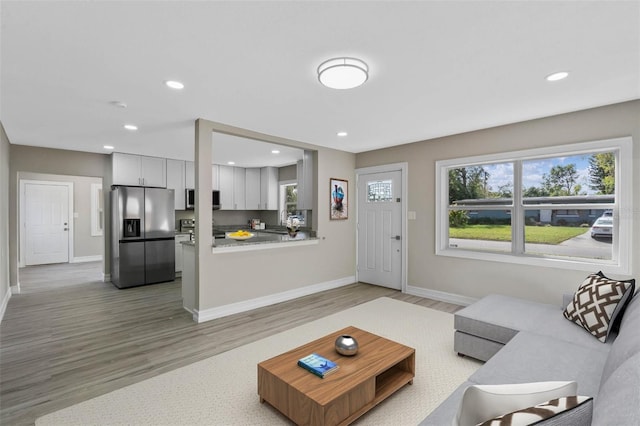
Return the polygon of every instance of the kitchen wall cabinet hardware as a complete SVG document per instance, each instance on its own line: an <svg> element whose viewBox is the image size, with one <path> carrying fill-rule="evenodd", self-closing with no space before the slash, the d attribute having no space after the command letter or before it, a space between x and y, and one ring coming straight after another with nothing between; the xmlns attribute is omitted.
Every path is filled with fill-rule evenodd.
<svg viewBox="0 0 640 426"><path fill-rule="evenodd" d="M162 158L119 153L112 153L112 164L113 184L120 185L155 187L166 188L167 184L166 179L166 159Z"/></svg>
<svg viewBox="0 0 640 426"><path fill-rule="evenodd" d="M167 189L174 189L174 198L175 210L186 210L185 187L186 189L185 180L185 161L179 160L167 159Z"/></svg>

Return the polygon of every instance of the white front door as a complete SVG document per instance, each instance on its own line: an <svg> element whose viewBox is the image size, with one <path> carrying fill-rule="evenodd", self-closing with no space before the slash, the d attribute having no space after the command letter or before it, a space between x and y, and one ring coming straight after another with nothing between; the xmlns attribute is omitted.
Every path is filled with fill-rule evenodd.
<svg viewBox="0 0 640 426"><path fill-rule="evenodd" d="M65 263L69 261L69 185L25 183L24 188L24 206L25 260L25 265L33 265L55 263Z"/></svg>
<svg viewBox="0 0 640 426"><path fill-rule="evenodd" d="M396 289L402 289L403 248L402 221L402 205L401 201L402 187L402 175L401 171L358 174L358 257L357 262L358 280L362 282L384 286Z"/></svg>

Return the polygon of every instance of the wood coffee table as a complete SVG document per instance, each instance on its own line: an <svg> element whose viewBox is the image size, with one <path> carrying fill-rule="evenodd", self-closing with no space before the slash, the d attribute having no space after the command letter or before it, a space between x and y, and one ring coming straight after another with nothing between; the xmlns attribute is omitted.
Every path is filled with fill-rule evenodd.
<svg viewBox="0 0 640 426"><path fill-rule="evenodd" d="M415 373L415 353L414 349L354 327L348 327L258 364L258 392L261 402L267 402L298 425L345 425L354 421L405 385L412 384ZM339 364L339 369L322 379L297 365L298 360L314 352ZM358 353L353 357L341 356L335 351L334 344L337 337L343 334L352 335L359 343Z"/></svg>

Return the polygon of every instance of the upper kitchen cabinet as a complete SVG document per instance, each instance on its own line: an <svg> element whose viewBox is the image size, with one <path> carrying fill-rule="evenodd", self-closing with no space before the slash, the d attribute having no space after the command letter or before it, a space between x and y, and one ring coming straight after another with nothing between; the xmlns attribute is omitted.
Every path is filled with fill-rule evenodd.
<svg viewBox="0 0 640 426"><path fill-rule="evenodd" d="M235 209L234 204L234 167L228 166L218 165L219 180L220 200L220 210L231 210Z"/></svg>
<svg viewBox="0 0 640 426"><path fill-rule="evenodd" d="M185 182L186 175L185 174L185 161L180 160L166 159L167 175L167 189L174 189L174 196L175 210L186 210L186 200L185 191L186 187Z"/></svg>
<svg viewBox="0 0 640 426"><path fill-rule="evenodd" d="M278 210L278 168L274 167L262 167L260 170L260 209L267 210Z"/></svg>
<svg viewBox="0 0 640 426"><path fill-rule="evenodd" d="M219 185L221 210L245 210L246 206L245 195L245 183L246 179L245 174L245 168L237 167L218 165Z"/></svg>
<svg viewBox="0 0 640 426"><path fill-rule="evenodd" d="M245 168L245 206L247 210L259 210L263 209L261 202L261 168Z"/></svg>
<svg viewBox="0 0 640 426"><path fill-rule="evenodd" d="M113 184L118 185L124 185L154 187L166 188L167 184L166 179L166 158L161 158L118 153L112 153L112 162Z"/></svg>
<svg viewBox="0 0 640 426"><path fill-rule="evenodd" d="M220 180L219 167L217 164L213 164L212 167L212 189L215 190L220 190Z"/></svg>
<svg viewBox="0 0 640 426"><path fill-rule="evenodd" d="M192 161L185 161L185 188L188 189L195 189L195 169L194 162Z"/></svg>
<svg viewBox="0 0 640 426"><path fill-rule="evenodd" d="M313 210L313 182L314 176L313 155L313 151L308 150L304 150L303 158L297 162L297 210Z"/></svg>
<svg viewBox="0 0 640 426"><path fill-rule="evenodd" d="M234 175L234 209L239 210L246 210L246 198L245 200L246 192L245 184L246 180L245 169L240 167L233 167Z"/></svg>

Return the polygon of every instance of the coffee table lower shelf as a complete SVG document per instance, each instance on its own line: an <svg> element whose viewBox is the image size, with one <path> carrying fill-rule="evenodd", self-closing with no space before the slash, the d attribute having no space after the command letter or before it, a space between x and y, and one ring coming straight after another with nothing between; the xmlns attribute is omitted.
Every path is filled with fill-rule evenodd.
<svg viewBox="0 0 640 426"><path fill-rule="evenodd" d="M298 425L346 425L351 423L407 384L412 384L415 373L415 350L411 348L353 327L347 328L258 364L258 392L261 402L267 402ZM304 370L296 365L297 360L313 352L317 353L337 362L340 367L336 372L322 379ZM360 343L360 349L356 357L340 357L333 350L333 343L336 337L343 334L353 335Z"/></svg>

